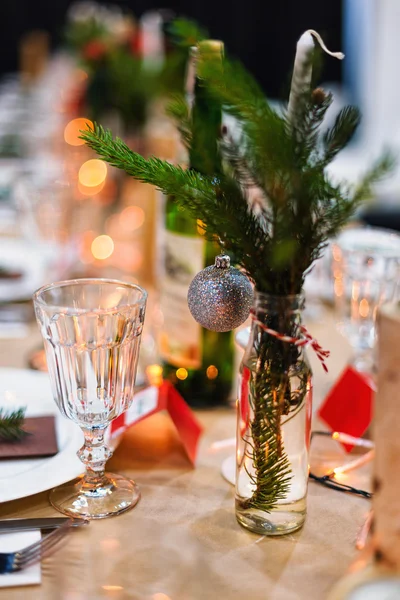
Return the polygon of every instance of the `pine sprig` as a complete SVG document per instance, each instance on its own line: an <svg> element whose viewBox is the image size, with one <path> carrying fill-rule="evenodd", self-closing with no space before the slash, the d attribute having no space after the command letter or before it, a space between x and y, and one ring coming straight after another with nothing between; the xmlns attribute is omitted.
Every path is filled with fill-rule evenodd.
<svg viewBox="0 0 400 600"><path fill-rule="evenodd" d="M241 509L260 509L269 512L274 508L279 500L284 500L289 490L292 477L290 464L287 454L281 447L282 443L280 428L281 424L281 410L275 406L271 398L271 382L260 373L250 385L249 394L250 405L253 412L253 418L251 422L251 438L246 440L246 457L251 460L254 469L254 473L247 469L248 476L255 490L250 498L241 502Z"/></svg>
<svg viewBox="0 0 400 600"><path fill-rule="evenodd" d="M25 416L25 409L21 408L16 410L8 410L0 408L0 442L11 442L18 441L28 434L23 428L23 424Z"/></svg>
<svg viewBox="0 0 400 600"><path fill-rule="evenodd" d="M354 106L345 106L339 113L332 128L328 129L323 136L324 154L323 164L326 165L332 161L340 151L346 147L353 137L361 121L361 115L359 109Z"/></svg>
<svg viewBox="0 0 400 600"><path fill-rule="evenodd" d="M152 184L166 194L174 196L177 202L197 218L201 214L206 227L206 235L211 239L218 237L225 248L235 254L239 253L242 265L251 278L255 269L260 270L260 261L263 257L264 230L250 209L247 200L235 180L226 175L218 179L204 176L192 170L187 170L156 158L145 159L139 154L134 152L119 138L113 139L111 132L95 124L92 130L88 123L88 130L83 132L81 138L103 159L113 166L123 170L128 174L143 182Z"/></svg>
<svg viewBox="0 0 400 600"><path fill-rule="evenodd" d="M155 186L166 194L171 195L196 218L200 218L205 223L207 234L210 238L217 236L225 248L232 251L239 263L254 281L259 291L279 295L297 294L301 291L305 273L313 261L320 256L328 237L334 236L354 212L362 200L370 195L373 184L384 177L393 166L393 160L390 155L385 156L367 172L361 182L353 188L345 184L333 184L320 165L306 163L302 169L292 167L289 171L283 164L274 177L261 187L269 203L262 219L249 208L246 190L232 177L232 173L223 173L217 178L207 177L153 157L146 160L139 154L134 152L119 138L114 138L110 132L95 123L94 127L82 132L81 138L104 160L137 179ZM258 171L252 162L255 155L246 153L247 146L239 159L248 158L248 163ZM269 216L266 224L265 214Z"/></svg>
<svg viewBox="0 0 400 600"><path fill-rule="evenodd" d="M168 32L175 45L176 46L189 49L190 47L195 46L201 41L209 37L208 32L205 28L199 26L196 22L189 19L177 18L168 26Z"/></svg>
<svg viewBox="0 0 400 600"><path fill-rule="evenodd" d="M189 109L188 105L183 96L176 94L169 102L166 108L166 113L175 121L181 140L186 148L190 149L192 137L191 132L191 123Z"/></svg>

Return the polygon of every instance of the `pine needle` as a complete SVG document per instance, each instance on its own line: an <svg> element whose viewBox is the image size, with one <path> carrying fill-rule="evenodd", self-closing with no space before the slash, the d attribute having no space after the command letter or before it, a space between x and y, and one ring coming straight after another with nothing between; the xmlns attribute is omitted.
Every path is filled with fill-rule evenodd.
<svg viewBox="0 0 400 600"><path fill-rule="evenodd" d="M0 409L0 442L11 442L18 441L28 434L23 428L23 424L24 422L26 409L22 408L15 410Z"/></svg>

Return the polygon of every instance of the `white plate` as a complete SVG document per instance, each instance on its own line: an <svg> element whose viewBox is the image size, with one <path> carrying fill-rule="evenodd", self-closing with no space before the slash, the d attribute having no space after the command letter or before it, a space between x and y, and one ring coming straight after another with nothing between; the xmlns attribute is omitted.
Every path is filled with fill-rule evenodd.
<svg viewBox="0 0 400 600"><path fill-rule="evenodd" d="M22 300L30 298L35 290L45 284L47 268L49 263L50 258L44 248L29 243L20 239L4 238L0 238L0 266L9 269L22 273L22 277L16 280L0 279L0 302L6 302L16 300Z"/></svg>
<svg viewBox="0 0 400 600"><path fill-rule="evenodd" d="M26 416L56 415L56 427L59 452L53 457L34 459L0 460L0 503L32 495L52 488L75 478L83 472L83 465L76 455L77 450L83 445L83 435L78 426L61 415L52 397L48 374L28 370L5 368L0 368L0 407L27 407Z"/></svg>

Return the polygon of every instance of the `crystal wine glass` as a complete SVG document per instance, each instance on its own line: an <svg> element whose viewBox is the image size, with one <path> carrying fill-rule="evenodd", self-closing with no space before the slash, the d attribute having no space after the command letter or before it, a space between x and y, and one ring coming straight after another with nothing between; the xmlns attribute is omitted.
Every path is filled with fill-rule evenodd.
<svg viewBox="0 0 400 600"><path fill-rule="evenodd" d="M375 323L377 309L385 302L393 301L398 298L400 274L400 235L393 231L374 228L347 229L338 237L333 246L333 269L335 294L340 316L339 328L353 347L354 352L353 365L360 371L372 373L374 369L373 350L376 336Z"/></svg>
<svg viewBox="0 0 400 600"><path fill-rule="evenodd" d="M38 290L34 295L35 312L44 341L53 396L62 414L80 425L84 435L84 445L78 452L79 457L86 467L86 474L77 480L53 489L50 494L50 501L55 508L69 516L93 519L116 515L134 506L141 496L136 483L120 475L105 473L105 463L113 454L103 441L106 430L111 421L127 410L132 403L141 336L145 313L147 294L140 286L107 279L78 279L53 283Z"/></svg>

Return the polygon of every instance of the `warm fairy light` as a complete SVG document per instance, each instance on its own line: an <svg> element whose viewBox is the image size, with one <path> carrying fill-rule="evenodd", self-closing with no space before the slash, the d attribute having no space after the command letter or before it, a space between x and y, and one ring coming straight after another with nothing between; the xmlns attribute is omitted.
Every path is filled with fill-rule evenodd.
<svg viewBox="0 0 400 600"><path fill-rule="evenodd" d="M119 222L121 229L129 233L134 231L140 228L143 224L145 220L145 215L144 211L141 207L137 206L128 206L123 210L119 216Z"/></svg>
<svg viewBox="0 0 400 600"><path fill-rule="evenodd" d="M368 300L364 298L363 298L360 303L359 308L359 313L362 318L364 318L368 317L369 313L369 309L370 309Z"/></svg>
<svg viewBox="0 0 400 600"><path fill-rule="evenodd" d="M86 118L77 118L70 121L66 126L64 130L64 139L67 144L74 146L80 146L85 144L84 140L80 139L79 138L81 130L86 130L88 125L92 127L94 122Z"/></svg>
<svg viewBox="0 0 400 600"><path fill-rule="evenodd" d="M78 174L79 181L83 186L88 187L94 187L98 186L105 181L107 174L107 167L104 161L97 159L91 159L82 164L79 170L79 176Z"/></svg>
<svg viewBox="0 0 400 600"><path fill-rule="evenodd" d="M114 243L111 237L107 235L100 235L94 239L91 245L91 251L93 255L96 259L103 260L109 258L113 254L114 248Z"/></svg>
<svg viewBox="0 0 400 600"><path fill-rule="evenodd" d="M344 287L342 279L338 278L336 278L334 284L334 291L336 296L339 297L343 296L344 291Z"/></svg>
<svg viewBox="0 0 400 600"><path fill-rule="evenodd" d="M340 434L337 432L333 432L332 435L332 439L336 440L340 438Z"/></svg>
<svg viewBox="0 0 400 600"><path fill-rule="evenodd" d="M357 301L359 297L360 293L360 283L355 281L354 281L352 285L352 299L355 301Z"/></svg>
<svg viewBox="0 0 400 600"><path fill-rule="evenodd" d="M83 185L78 180L78 189L81 194L85 196L91 196L91 197L101 192L103 189L105 185L105 181L101 182L98 186L87 186Z"/></svg>
<svg viewBox="0 0 400 600"><path fill-rule="evenodd" d="M146 375L150 385L155 386L159 386L162 384L163 378L162 379L163 370L162 366L158 364L153 364L146 367Z"/></svg>
<svg viewBox="0 0 400 600"><path fill-rule="evenodd" d="M211 365L207 368L206 372L207 378L212 380L216 378L218 375L218 370L214 365Z"/></svg>
<svg viewBox="0 0 400 600"><path fill-rule="evenodd" d="M333 473L335 477L339 475L343 475L351 471L359 468L370 462L373 458L375 453L374 449L367 452L359 457L343 465L337 467L333 469Z"/></svg>
<svg viewBox="0 0 400 600"><path fill-rule="evenodd" d="M103 585L102 588L103 590L108 591L121 591L124 589L123 586L115 585Z"/></svg>
<svg viewBox="0 0 400 600"><path fill-rule="evenodd" d="M176 375L178 379L183 380L185 380L188 376L188 371L184 368L178 368L176 371Z"/></svg>
<svg viewBox="0 0 400 600"><path fill-rule="evenodd" d="M341 251L339 247L335 245L332 246L332 251L333 259L336 261L340 261L342 257L342 255Z"/></svg>

